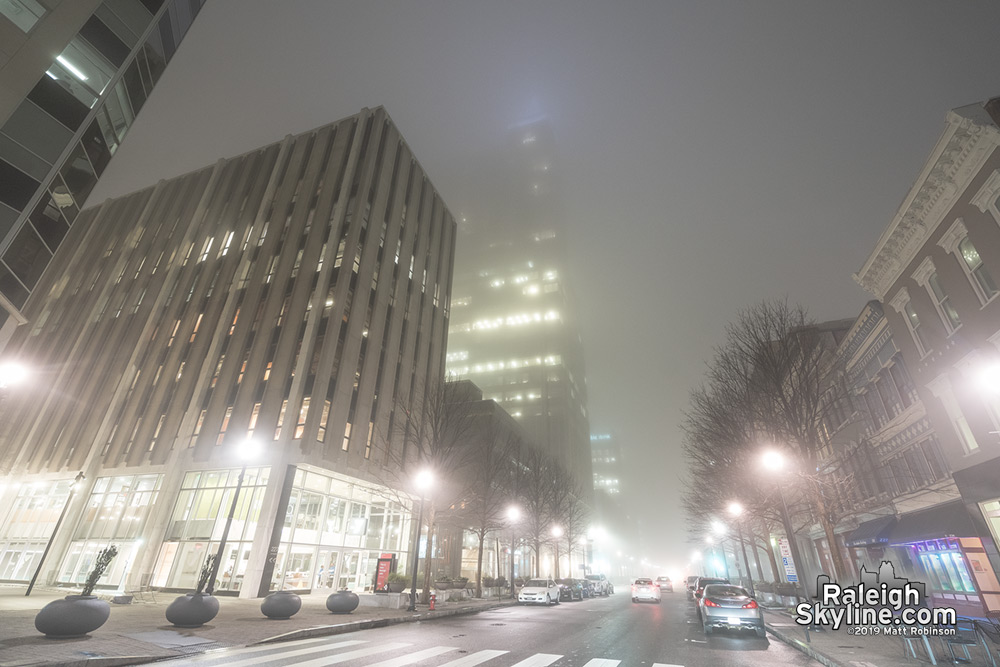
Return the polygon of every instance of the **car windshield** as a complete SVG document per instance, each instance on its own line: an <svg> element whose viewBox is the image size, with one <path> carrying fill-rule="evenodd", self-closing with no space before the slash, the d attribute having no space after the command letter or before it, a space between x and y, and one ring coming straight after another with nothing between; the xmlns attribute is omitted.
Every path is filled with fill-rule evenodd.
<svg viewBox="0 0 1000 667"><path fill-rule="evenodd" d="M643 578L639 579L636 579L635 582L636 585L648 585L653 584L651 580L647 578Z"/></svg>
<svg viewBox="0 0 1000 667"><path fill-rule="evenodd" d="M710 596L721 597L750 597L747 591L741 587L732 585L716 584L708 586L705 590L705 594Z"/></svg>
<svg viewBox="0 0 1000 667"><path fill-rule="evenodd" d="M601 579L600 575L588 575L585 577L589 580L595 581L599 581Z"/></svg>
<svg viewBox="0 0 1000 667"><path fill-rule="evenodd" d="M708 585L715 584L728 584L727 580L721 579L715 579L703 578L698 582L700 587L704 587Z"/></svg>
<svg viewBox="0 0 1000 667"><path fill-rule="evenodd" d="M537 579L533 579L528 581L524 586L531 587L548 587L548 584L546 580Z"/></svg>

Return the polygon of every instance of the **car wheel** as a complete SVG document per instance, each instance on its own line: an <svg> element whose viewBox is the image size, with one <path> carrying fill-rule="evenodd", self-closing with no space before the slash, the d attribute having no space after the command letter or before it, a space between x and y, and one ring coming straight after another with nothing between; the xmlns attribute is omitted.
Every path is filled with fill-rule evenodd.
<svg viewBox="0 0 1000 667"><path fill-rule="evenodd" d="M758 638L766 638L766 629L763 627L758 627L760 628L756 628L756 633Z"/></svg>
<svg viewBox="0 0 1000 667"><path fill-rule="evenodd" d="M632 598L632 602L635 603L637 602L637 598L633 597Z"/></svg>
<svg viewBox="0 0 1000 667"><path fill-rule="evenodd" d="M551 606L552 602L551 598L548 594L546 597L546 604L547 606Z"/></svg>
<svg viewBox="0 0 1000 667"><path fill-rule="evenodd" d="M713 632L713 628L706 623L707 624L703 624L703 628L705 635L711 635Z"/></svg>

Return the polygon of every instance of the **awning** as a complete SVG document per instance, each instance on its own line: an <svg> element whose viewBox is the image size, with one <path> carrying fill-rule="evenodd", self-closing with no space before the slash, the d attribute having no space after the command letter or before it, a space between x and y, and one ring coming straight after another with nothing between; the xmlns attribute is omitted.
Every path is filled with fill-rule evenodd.
<svg viewBox="0 0 1000 667"><path fill-rule="evenodd" d="M896 523L896 518L893 514L863 522L845 538L846 547L859 547L884 545L888 543L890 532Z"/></svg>
<svg viewBox="0 0 1000 667"><path fill-rule="evenodd" d="M906 544L947 537L976 537L977 532L963 501L961 499L940 504L927 509L901 515L889 535L889 543L895 545Z"/></svg>

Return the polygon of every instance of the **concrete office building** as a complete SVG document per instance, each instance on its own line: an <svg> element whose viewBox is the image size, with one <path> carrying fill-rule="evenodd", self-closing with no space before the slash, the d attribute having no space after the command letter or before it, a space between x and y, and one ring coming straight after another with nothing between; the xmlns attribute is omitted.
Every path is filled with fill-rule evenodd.
<svg viewBox="0 0 1000 667"><path fill-rule="evenodd" d="M611 496L616 496L621 493L622 453L620 445L614 437L609 434L591 434L590 439L592 453L593 487L595 491L599 491Z"/></svg>
<svg viewBox="0 0 1000 667"><path fill-rule="evenodd" d="M0 349L25 319L24 306L94 187L201 8L204 0L5 0L0 3Z"/></svg>
<svg viewBox="0 0 1000 667"><path fill-rule="evenodd" d="M385 111L379 107L87 209L79 215L27 311L31 324L17 329L7 352L33 368L33 383L17 386L0 407L0 471L6 475L0 500L0 581L28 580L79 470L86 475L43 568L43 582L80 583L98 549L115 542L122 553L101 583L113 587L192 588L206 554L217 551L242 467L247 467L217 586L252 598L276 588L370 588L377 557L389 552L404 562L411 535L408 464L415 454L404 433L410 415L420 415L422 396L443 379L455 227L451 215Z"/></svg>
<svg viewBox="0 0 1000 667"><path fill-rule="evenodd" d="M558 202L551 128L543 120L516 129L505 160L494 166L491 191L476 198L482 209L460 225L459 262L456 267L454 314L450 330L447 369L450 376L469 379L482 389L485 398L494 400L521 423L527 435L582 482L589 484L592 476L583 349L567 279L566 228Z"/></svg>

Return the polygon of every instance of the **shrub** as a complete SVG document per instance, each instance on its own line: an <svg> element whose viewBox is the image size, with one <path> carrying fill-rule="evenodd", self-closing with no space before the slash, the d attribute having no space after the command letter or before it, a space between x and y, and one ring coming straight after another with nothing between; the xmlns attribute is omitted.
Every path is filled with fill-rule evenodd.
<svg viewBox="0 0 1000 667"><path fill-rule="evenodd" d="M484 576L482 579L482 586L489 588L496 586L496 579L490 576Z"/></svg>
<svg viewBox="0 0 1000 667"><path fill-rule="evenodd" d="M501 588L505 588L508 584L507 580L502 576L498 576L494 581L494 585Z"/></svg>
<svg viewBox="0 0 1000 667"><path fill-rule="evenodd" d="M386 579L387 583L409 583L409 578L404 574L397 572L390 572Z"/></svg>
<svg viewBox="0 0 1000 667"><path fill-rule="evenodd" d="M111 545L101 550L96 558L93 569L90 572L85 583L82 591L82 595L87 596L91 595L99 579L103 576L114 557L119 553L116 545Z"/></svg>

